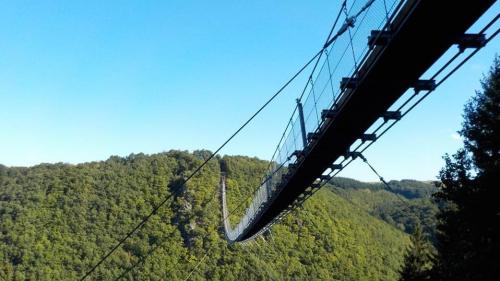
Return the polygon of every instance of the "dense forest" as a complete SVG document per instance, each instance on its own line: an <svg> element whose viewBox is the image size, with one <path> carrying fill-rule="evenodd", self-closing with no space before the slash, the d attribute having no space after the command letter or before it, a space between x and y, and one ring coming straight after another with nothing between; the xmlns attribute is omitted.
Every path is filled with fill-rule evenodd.
<svg viewBox="0 0 500 281"><path fill-rule="evenodd" d="M171 151L152 155L136 154L121 158L114 156L105 161L74 165L64 164L43 164L27 168L0 166L0 278L6 280L73 280L79 278L163 199L168 195L173 197L139 232L135 234L92 274L90 280L113 280L134 263L151 254L144 262L124 276L123 280L183 280L187 277L194 280L397 280L410 237L400 230L406 230L406 221L394 215L397 211L385 211L383 201L395 195L374 184L361 187L362 183L340 178L310 198L302 207L255 241L244 245L227 245L222 231L219 189L221 167L227 171L228 197L229 209L233 209L257 187L267 163L261 160L240 156L226 156L211 160L204 169L184 186L179 186L183 179L209 155L208 151L183 152ZM396 183L402 195L410 201L424 199L413 187L422 183L402 181ZM235 224L243 209L239 208L234 214L231 221ZM392 209L397 201L393 197L387 208ZM400 217L408 215L402 211Z"/></svg>
<svg viewBox="0 0 500 281"><path fill-rule="evenodd" d="M105 161L77 164L43 164L31 167L7 167L0 165L0 280L78 280L166 197L168 202L141 228L92 273L90 280L114 280L123 273L123 280L414 280L497 280L500 243L498 192L500 153L500 59L496 59L489 76L483 82L483 92L478 92L465 109L463 129L459 132L464 138L464 146L453 155L446 155L439 183L406 180L389 182L388 186L378 183L367 183L345 178L335 178L301 206L253 242L245 244L227 244L222 231L219 187L222 171L226 176L231 223L236 223L249 202L246 198L257 188L268 163L259 159L240 156L216 156L186 184L181 184L211 153L205 150L192 152L172 151L152 155L134 154L127 157L114 156Z"/></svg>
<svg viewBox="0 0 500 281"><path fill-rule="evenodd" d="M421 226L426 237L435 243L436 229L436 215L438 211L438 206L432 196L438 190L435 182L425 182L410 180L392 181L388 182L390 189L382 183L367 183L348 178L336 177L331 180L331 185L326 185L333 191L350 202L364 209L369 213L383 220L409 234L413 233L417 225Z"/></svg>

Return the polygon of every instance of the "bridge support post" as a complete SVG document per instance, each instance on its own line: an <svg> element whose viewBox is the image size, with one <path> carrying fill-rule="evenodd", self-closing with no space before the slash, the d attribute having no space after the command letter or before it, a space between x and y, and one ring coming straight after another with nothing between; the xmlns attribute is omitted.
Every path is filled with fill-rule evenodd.
<svg viewBox="0 0 500 281"><path fill-rule="evenodd" d="M302 104L300 101L300 99L297 99L297 106L299 114L299 118L300 122L301 132L303 144L303 148L306 148L307 144L307 140L306 133L304 117Z"/></svg>

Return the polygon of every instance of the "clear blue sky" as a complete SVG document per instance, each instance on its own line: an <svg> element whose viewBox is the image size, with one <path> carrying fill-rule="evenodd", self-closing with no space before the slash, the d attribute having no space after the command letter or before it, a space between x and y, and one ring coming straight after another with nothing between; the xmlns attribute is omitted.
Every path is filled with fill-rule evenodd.
<svg viewBox="0 0 500 281"><path fill-rule="evenodd" d="M321 46L329 30L340 1L61 1L0 1L0 163L9 166L27 166L45 162L61 162L76 163L106 159L111 155L125 156L131 153L155 153L172 149L190 150L203 149L214 150ZM480 86L479 80L487 70L500 46L497 38L418 108L373 146L366 155L387 179L405 178L434 179L443 163L441 156L453 152L462 144L454 133L460 128L463 105ZM270 157L304 80L302 77L247 130L224 150L223 154L240 154L265 158ZM376 179L364 165L354 164L341 175L366 180ZM490 16L500 11L498 3L489 12Z"/></svg>

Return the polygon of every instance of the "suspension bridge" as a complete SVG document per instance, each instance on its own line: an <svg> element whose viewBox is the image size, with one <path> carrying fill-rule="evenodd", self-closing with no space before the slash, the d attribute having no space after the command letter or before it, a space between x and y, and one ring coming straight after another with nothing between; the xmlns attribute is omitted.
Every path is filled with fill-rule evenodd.
<svg viewBox="0 0 500 281"><path fill-rule="evenodd" d="M260 185L255 191L238 224L232 228L228 218L236 209L228 210L225 178L222 174L220 183L224 231L227 240L231 243L250 241L268 229L285 215L299 206L355 159L359 158L368 163L362 153L367 149L446 80L500 32L500 28L494 28L499 17L498 13L476 32L468 31L495 2L494 0L443 1L423 0L343 0L329 35L321 49L286 83L209 157L188 176L184 180L183 184L190 180L236 136L298 76L309 66L313 65L312 70L294 108ZM93 266L80 280L85 280L128 239L148 222L173 195L168 195ZM120 279L160 248L161 242L120 274L116 280ZM440 65L435 65L455 44L459 48ZM236 208L244 207L245 199ZM207 252L195 268L207 257ZM435 69L432 75L427 73Z"/></svg>
<svg viewBox="0 0 500 281"><path fill-rule="evenodd" d="M269 170L240 221L233 229L229 222L229 212L227 208L225 178L221 178L221 186L224 226L226 238L231 242L243 242L251 240L274 224L284 215L298 206L344 167L344 163L359 157L366 161L361 152L378 139L384 126L390 126L405 115L405 105L410 111L421 99L411 103L422 92L430 93L442 83L435 80L452 62L445 64L443 68L430 78L423 78L424 73L453 45L458 45L458 54L453 60L467 49L478 49L484 46L488 40L483 32L465 33L495 1L443 1L421 0L396 1L384 0L370 0L364 3L354 2L348 7L345 1L338 16L342 23L337 32L332 32L318 56L316 63L303 92L299 99L271 162ZM392 111L395 104L411 88L414 94ZM381 124L376 126L378 120Z"/></svg>

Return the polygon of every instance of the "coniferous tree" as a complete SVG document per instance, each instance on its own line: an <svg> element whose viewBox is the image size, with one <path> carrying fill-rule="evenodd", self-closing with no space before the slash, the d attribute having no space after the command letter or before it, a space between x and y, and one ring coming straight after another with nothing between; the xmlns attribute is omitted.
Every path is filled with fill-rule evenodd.
<svg viewBox="0 0 500 281"><path fill-rule="evenodd" d="M438 215L438 244L439 258L434 270L434 280L497 280L500 275L500 207L499 199L500 169L500 59L496 58L487 78L482 81L482 90L465 106L463 129L459 132L464 140L464 148L459 150L453 157L445 156L446 166L441 170L440 175L443 186L440 192L436 194L437 200L441 202L443 207Z"/></svg>
<svg viewBox="0 0 500 281"><path fill-rule="evenodd" d="M401 272L400 281L417 281L430 280L430 269L432 268L434 255L434 250L433 248L425 236L420 225L418 223L415 228L414 232L411 237L411 245L408 249L405 256L405 261L404 266Z"/></svg>

